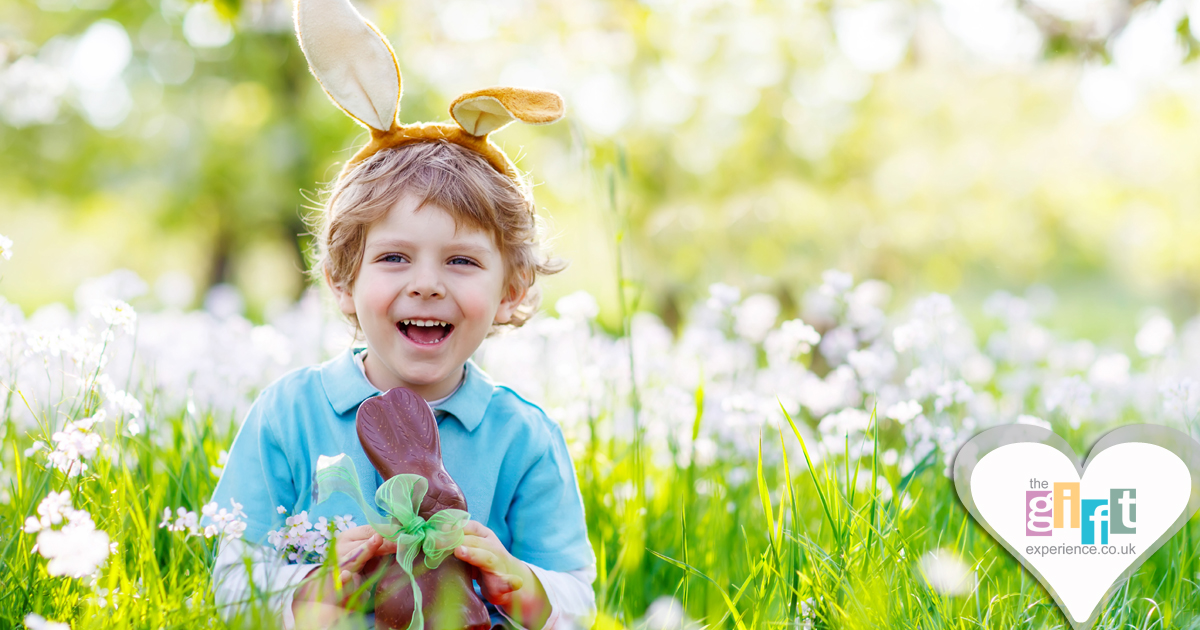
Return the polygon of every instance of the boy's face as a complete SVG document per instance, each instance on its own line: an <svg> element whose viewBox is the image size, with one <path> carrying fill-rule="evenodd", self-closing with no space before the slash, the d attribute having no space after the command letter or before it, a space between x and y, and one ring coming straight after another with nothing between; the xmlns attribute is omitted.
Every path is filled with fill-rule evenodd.
<svg viewBox="0 0 1200 630"><path fill-rule="evenodd" d="M445 209L430 202L415 212L419 199L406 193L367 233L363 260L351 293L331 285L343 313L356 315L367 339L368 352L365 363L368 379L383 391L403 385L429 400L447 395L459 384L464 363L482 342L493 323L506 323L524 297L524 292L505 291L503 258L490 234L464 225L456 230L455 221ZM432 326L421 326L416 323L438 322Z"/></svg>

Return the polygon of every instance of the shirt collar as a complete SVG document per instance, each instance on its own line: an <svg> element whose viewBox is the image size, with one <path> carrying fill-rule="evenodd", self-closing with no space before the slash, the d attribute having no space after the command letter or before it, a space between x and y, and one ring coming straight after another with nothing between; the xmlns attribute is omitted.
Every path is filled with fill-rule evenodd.
<svg viewBox="0 0 1200 630"><path fill-rule="evenodd" d="M351 348L322 364L320 368L321 381L327 397L336 413L344 415L367 398L381 393L364 375L355 364L354 354L366 348ZM473 360L467 359L465 379L456 392L446 400L434 407L434 411L443 411L455 417L469 432L473 432L481 423L495 387L491 378L476 365Z"/></svg>

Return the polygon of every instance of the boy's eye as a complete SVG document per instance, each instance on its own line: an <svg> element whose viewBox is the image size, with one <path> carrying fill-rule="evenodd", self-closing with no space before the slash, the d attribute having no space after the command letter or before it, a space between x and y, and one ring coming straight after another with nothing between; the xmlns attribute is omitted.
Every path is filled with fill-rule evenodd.
<svg viewBox="0 0 1200 630"><path fill-rule="evenodd" d="M450 260L450 264L458 264L462 263L469 264L476 264L472 260L467 258L461 257L455 257Z"/></svg>
<svg viewBox="0 0 1200 630"><path fill-rule="evenodd" d="M384 256L381 260L387 262L399 262L403 260L403 256L399 254L389 254Z"/></svg>

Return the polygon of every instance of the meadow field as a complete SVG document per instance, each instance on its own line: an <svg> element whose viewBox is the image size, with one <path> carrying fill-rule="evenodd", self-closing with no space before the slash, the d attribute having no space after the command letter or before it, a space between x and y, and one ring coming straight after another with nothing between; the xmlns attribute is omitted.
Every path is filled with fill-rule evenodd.
<svg viewBox="0 0 1200 630"><path fill-rule="evenodd" d="M999 291L985 303L986 331L972 328L947 296L932 293L905 305L891 305L887 284L832 270L804 293L803 318L782 320L776 298L715 284L676 337L651 313L631 313L619 335L597 325L598 304L585 292L567 295L521 329L489 339L475 357L486 370L539 404L562 425L572 451L599 566L596 628L1063 628L1067 622L1041 586L971 520L954 493L946 466L957 445L981 428L1011 421L1051 426L1081 452L1110 427L1135 420L1163 423L1195 434L1200 394L1200 317L1177 326L1160 316L1131 331L1131 353L1056 336L1038 323L1053 302L1042 290L1021 297ZM268 617L223 618L214 607L209 568L219 538L240 535L236 506L206 505L239 422L257 391L291 368L322 360L351 342L344 322L331 318L315 292L260 326L221 308L216 295L205 310L133 310L128 301L169 300L171 286L159 284L156 297L136 275L125 270L94 279L79 288L80 312L49 306L26 317L11 303L3 307L5 410L0 618L6 626L93 628L262 627ZM1113 595L1098 628L1200 628L1195 518ZM200 513L218 516L213 527L197 527Z"/></svg>

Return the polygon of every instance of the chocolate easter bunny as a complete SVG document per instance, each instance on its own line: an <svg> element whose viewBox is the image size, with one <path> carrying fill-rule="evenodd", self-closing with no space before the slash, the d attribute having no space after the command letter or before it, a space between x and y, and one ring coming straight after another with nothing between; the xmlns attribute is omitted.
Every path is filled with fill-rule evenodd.
<svg viewBox="0 0 1200 630"><path fill-rule="evenodd" d="M428 480L428 489L420 503L418 516L426 520L444 509L468 510L463 493L443 467L438 428L430 407L423 398L406 388L393 388L385 394L367 399L359 407L356 424L358 436L368 458L385 480L404 474L416 474ZM416 562L413 574L423 596L424 630L486 630L491 627L489 615L473 586L470 566L450 554L436 569L429 569ZM375 617L378 628L407 628L414 612L413 589L409 588L409 578L393 560L377 587ZM389 559L375 558L363 571L369 575Z"/></svg>
<svg viewBox="0 0 1200 630"><path fill-rule="evenodd" d="M413 142L446 140L480 153L497 171L519 182L518 172L504 152L489 140L489 135L516 120L531 124L547 124L562 119L565 110L562 98L556 92L507 87L491 87L462 94L450 104L450 113L454 122L422 122L403 125L397 121L402 90L402 79L393 49L376 27L362 17L347 0L296 0L294 15L297 35L312 72L334 103L351 117L369 129L372 139L343 167L343 176L358 163L379 151Z"/></svg>

